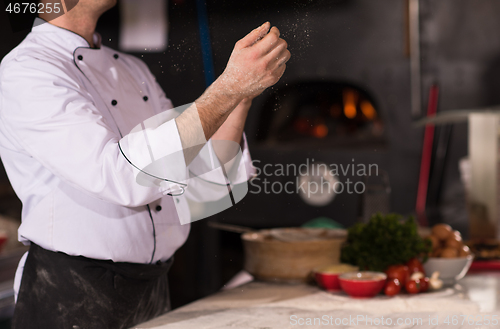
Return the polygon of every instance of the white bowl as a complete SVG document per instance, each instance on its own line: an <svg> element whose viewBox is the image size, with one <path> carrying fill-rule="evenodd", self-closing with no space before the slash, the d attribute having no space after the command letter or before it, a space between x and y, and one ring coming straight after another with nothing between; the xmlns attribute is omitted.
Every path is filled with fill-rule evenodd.
<svg viewBox="0 0 500 329"><path fill-rule="evenodd" d="M465 276L471 265L474 258L473 255L470 255L466 257L454 258L430 258L423 264L426 275L430 277L436 270L440 273L439 278L443 280L443 284L448 286L453 285L456 281L461 279Z"/></svg>

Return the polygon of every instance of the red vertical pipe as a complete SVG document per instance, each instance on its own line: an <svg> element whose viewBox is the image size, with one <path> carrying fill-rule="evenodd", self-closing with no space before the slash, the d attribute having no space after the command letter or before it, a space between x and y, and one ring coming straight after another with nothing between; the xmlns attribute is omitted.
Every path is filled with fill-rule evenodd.
<svg viewBox="0 0 500 329"><path fill-rule="evenodd" d="M427 194L428 188L431 161L434 135L435 128L434 124L427 124L425 128L420 170L416 204L416 211L419 223L422 226L428 226L427 219L425 215ZM429 94L427 113L427 118L435 115L437 110L439 89L438 85L432 85L430 89Z"/></svg>

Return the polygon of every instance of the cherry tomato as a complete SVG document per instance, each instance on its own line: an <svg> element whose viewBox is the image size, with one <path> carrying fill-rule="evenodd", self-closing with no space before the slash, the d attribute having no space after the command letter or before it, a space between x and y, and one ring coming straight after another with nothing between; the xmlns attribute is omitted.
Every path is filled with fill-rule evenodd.
<svg viewBox="0 0 500 329"><path fill-rule="evenodd" d="M389 267L385 272L387 275L388 279L397 279L399 280L400 284L404 286L410 275L408 267L404 265L391 265L393 266L389 266Z"/></svg>
<svg viewBox="0 0 500 329"><path fill-rule="evenodd" d="M415 294L420 292L420 280L410 280L406 282L405 288L407 292L411 294Z"/></svg>
<svg viewBox="0 0 500 329"><path fill-rule="evenodd" d="M388 279L384 288L384 291L385 295L389 296L393 296L399 293L401 289L401 285L398 279Z"/></svg>
<svg viewBox="0 0 500 329"><path fill-rule="evenodd" d="M427 292L429 288L429 278L427 277L423 277L425 278L420 279L420 292Z"/></svg>
<svg viewBox="0 0 500 329"><path fill-rule="evenodd" d="M410 273L410 275L416 272L420 272L424 274L425 276L425 272L422 264L418 259L414 258L413 258L409 260L406 265L408 266Z"/></svg>

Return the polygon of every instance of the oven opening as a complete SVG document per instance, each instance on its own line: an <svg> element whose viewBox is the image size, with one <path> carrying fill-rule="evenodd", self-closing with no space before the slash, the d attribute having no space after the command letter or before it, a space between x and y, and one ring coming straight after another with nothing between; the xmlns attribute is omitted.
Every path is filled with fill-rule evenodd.
<svg viewBox="0 0 500 329"><path fill-rule="evenodd" d="M369 92L359 86L349 83L333 81L307 81L284 86L275 90L264 103L261 112L256 140L259 144L276 145L312 146L321 148L336 147L368 147L386 145L385 130L383 119L376 102Z"/></svg>

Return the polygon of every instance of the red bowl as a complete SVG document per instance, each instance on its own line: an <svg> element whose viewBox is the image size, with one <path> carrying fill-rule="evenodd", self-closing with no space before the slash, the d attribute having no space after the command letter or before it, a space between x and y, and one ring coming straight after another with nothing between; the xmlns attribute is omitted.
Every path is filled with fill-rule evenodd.
<svg viewBox="0 0 500 329"><path fill-rule="evenodd" d="M340 290L340 287L338 277L341 273L326 273L316 272L314 273L316 281L320 287L328 291L335 291Z"/></svg>
<svg viewBox="0 0 500 329"><path fill-rule="evenodd" d="M374 272L365 271L361 272L350 272L341 274L338 278L342 290L352 297L359 298L366 298L373 297L380 293L386 283L387 275L381 272Z"/></svg>
<svg viewBox="0 0 500 329"><path fill-rule="evenodd" d="M328 291L337 291L341 289L339 284L338 277L341 274L348 272L358 271L358 267L352 265L346 264L331 264L333 265L323 266L314 269L313 272L316 281L320 287Z"/></svg>

